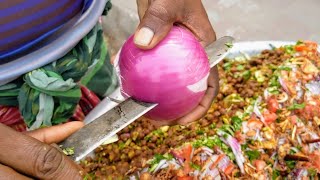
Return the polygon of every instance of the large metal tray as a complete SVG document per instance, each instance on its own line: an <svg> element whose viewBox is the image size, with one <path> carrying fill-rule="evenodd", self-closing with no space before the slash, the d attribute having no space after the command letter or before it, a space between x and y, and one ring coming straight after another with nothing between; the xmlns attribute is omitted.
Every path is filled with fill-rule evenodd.
<svg viewBox="0 0 320 180"><path fill-rule="evenodd" d="M297 42L293 41L247 41L245 42L240 42L234 43L232 49L231 47L230 51L226 57L227 58L233 58L238 56L242 56L245 54L252 56L259 54L262 51L266 49L270 49L273 47L278 47L286 45L294 44ZM86 124L92 122L93 120L114 107L118 105L118 104L114 102L109 100L106 98L86 116L85 121ZM119 89L117 89L110 95L113 99L117 99L121 100L122 96ZM92 153L88 155L90 156L94 155ZM116 138L112 138L115 139L116 141Z"/></svg>

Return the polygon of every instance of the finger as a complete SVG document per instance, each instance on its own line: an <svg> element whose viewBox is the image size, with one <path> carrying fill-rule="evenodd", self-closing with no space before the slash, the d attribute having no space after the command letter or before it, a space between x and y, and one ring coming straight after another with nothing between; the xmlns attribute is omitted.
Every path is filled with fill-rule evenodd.
<svg viewBox="0 0 320 180"><path fill-rule="evenodd" d="M1 164L14 168L18 172L25 174L31 177L35 177L41 179L81 179L80 170L79 166L77 165L71 160L66 156L61 153L55 148L26 135L19 133L4 125L0 123L0 160Z"/></svg>
<svg viewBox="0 0 320 180"><path fill-rule="evenodd" d="M190 112L190 113L183 117L178 119L176 122L176 123L180 124L184 124L184 125L196 120L197 120L203 117L206 113L210 107L215 96L216 97L217 96L219 87L219 79L217 67L213 67L208 78L208 87L205 94L203 98L197 107Z"/></svg>
<svg viewBox="0 0 320 180"><path fill-rule="evenodd" d="M78 130L84 126L84 123L80 121L72 121L74 122L69 122L64 124L56 125L51 127L43 128L36 130L28 132L26 132L26 134L38 140L47 144L57 143L62 141Z"/></svg>
<svg viewBox="0 0 320 180"><path fill-rule="evenodd" d="M0 179L3 180L32 180L31 178L27 177L16 172L16 171L9 167L5 166L1 164L0 165Z"/></svg>
<svg viewBox="0 0 320 180"><path fill-rule="evenodd" d="M141 21L145 13L148 8L149 4L148 0L136 0L138 12L139 17L140 21Z"/></svg>
<svg viewBox="0 0 320 180"><path fill-rule="evenodd" d="M216 40L216 34L209 20L208 16L204 7L203 6L203 5L200 0L199 3L194 3L192 4L196 7L192 7L192 11L185 13L185 16L180 23L185 26L197 37L201 44L205 47L207 46Z"/></svg>
<svg viewBox="0 0 320 180"><path fill-rule="evenodd" d="M168 1L153 1L149 7L146 11L135 33L134 40L135 44L140 48L145 49L151 49L157 45L170 31L174 23L177 19L176 10L177 7L174 5L175 1L171 1L169 4Z"/></svg>

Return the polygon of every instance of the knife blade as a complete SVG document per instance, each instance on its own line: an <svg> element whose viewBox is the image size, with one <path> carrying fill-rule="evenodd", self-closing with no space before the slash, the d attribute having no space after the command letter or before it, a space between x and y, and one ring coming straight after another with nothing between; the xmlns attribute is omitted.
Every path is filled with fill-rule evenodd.
<svg viewBox="0 0 320 180"><path fill-rule="evenodd" d="M136 101L128 97L122 97L119 87L111 96L107 97L96 107L89 113L85 119L86 125L63 141L60 145L61 148L74 148L74 154L70 156L76 162L82 159L106 141L128 125L158 105L156 104ZM225 36L210 44L206 49L209 59L210 67L213 67L221 61L225 57L235 38L229 36ZM118 52L117 58L119 58L119 54Z"/></svg>

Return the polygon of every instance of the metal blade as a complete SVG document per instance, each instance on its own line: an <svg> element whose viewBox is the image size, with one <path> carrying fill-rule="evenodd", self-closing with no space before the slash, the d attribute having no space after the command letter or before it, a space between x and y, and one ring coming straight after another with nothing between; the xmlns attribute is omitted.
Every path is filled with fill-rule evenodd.
<svg viewBox="0 0 320 180"><path fill-rule="evenodd" d="M205 48L206 52L209 57L210 65L211 69L213 67L223 60L228 53L227 53L230 48L232 48L232 45L234 41L234 38L230 36L226 36L219 38L219 39L211 44Z"/></svg>
<svg viewBox="0 0 320 180"><path fill-rule="evenodd" d="M88 124L61 143L62 149L67 148L74 148L74 153L71 157L74 161L79 161L108 139L114 135L122 129L153 108L158 104L138 102L129 98L114 108L100 116L100 117Z"/></svg>

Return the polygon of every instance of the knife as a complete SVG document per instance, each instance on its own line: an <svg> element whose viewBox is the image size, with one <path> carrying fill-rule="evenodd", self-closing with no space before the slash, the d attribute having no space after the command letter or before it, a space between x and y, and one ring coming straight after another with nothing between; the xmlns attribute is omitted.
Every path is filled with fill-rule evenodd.
<svg viewBox="0 0 320 180"><path fill-rule="evenodd" d="M99 105L92 110L86 117L84 121L86 125L59 144L61 148L72 148L74 153L70 156L75 162L79 161L89 154L98 147L109 139L113 137L121 130L152 109L157 106L157 104L151 103L140 102L130 98L121 96L120 88L117 88L112 94L101 101ZM211 68L218 64L227 54L232 45L234 38L229 36L226 36L219 39L206 47L206 51L209 57L209 62ZM119 52L116 58L119 58Z"/></svg>

